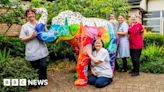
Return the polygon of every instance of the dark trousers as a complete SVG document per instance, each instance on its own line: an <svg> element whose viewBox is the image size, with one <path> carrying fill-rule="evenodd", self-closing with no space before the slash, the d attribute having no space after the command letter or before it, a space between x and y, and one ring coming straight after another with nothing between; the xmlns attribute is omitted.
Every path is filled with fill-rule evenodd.
<svg viewBox="0 0 164 92"><path fill-rule="evenodd" d="M115 70L117 70L122 69L120 70L124 69L122 70L127 71L127 61L125 56L123 59L122 57L122 61L123 67L121 69L118 64L117 59L115 61Z"/></svg>
<svg viewBox="0 0 164 92"><path fill-rule="evenodd" d="M48 66L47 61L47 57L34 61L30 61L31 64L34 69L38 69L39 80L42 80L47 79L47 64Z"/></svg>
<svg viewBox="0 0 164 92"><path fill-rule="evenodd" d="M142 49L130 49L130 54L133 66L132 72L138 72L139 73L140 62L140 58Z"/></svg>
<svg viewBox="0 0 164 92"><path fill-rule="evenodd" d="M99 77L95 76L92 74L89 76L88 77L88 84L93 85L94 85L98 88L101 88L106 86L112 82L112 78L103 77Z"/></svg>

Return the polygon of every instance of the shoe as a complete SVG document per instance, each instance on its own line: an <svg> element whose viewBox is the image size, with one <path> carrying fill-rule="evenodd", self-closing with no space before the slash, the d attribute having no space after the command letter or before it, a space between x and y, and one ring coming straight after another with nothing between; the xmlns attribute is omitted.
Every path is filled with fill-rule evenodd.
<svg viewBox="0 0 164 92"><path fill-rule="evenodd" d="M128 74L131 74L135 71L132 70L128 72L130 73Z"/></svg>
<svg viewBox="0 0 164 92"><path fill-rule="evenodd" d="M122 68L117 70L118 72L122 72Z"/></svg>
<svg viewBox="0 0 164 92"><path fill-rule="evenodd" d="M127 72L126 68L125 70L124 68L123 72Z"/></svg>
<svg viewBox="0 0 164 92"><path fill-rule="evenodd" d="M132 75L130 76L139 76L139 72L134 72L130 74Z"/></svg>
<svg viewBox="0 0 164 92"><path fill-rule="evenodd" d="M125 69L121 68L121 69L116 70L119 72L127 72L127 69Z"/></svg>

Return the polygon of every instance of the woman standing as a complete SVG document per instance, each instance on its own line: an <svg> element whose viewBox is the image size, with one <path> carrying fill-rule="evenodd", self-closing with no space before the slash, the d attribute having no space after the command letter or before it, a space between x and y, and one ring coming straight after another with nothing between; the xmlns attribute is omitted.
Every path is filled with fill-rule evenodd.
<svg viewBox="0 0 164 92"><path fill-rule="evenodd" d="M126 58L130 56L129 46L128 35L128 25L125 21L125 19L123 15L120 15L118 19L118 20L120 24L118 30L118 32L117 32L119 39L118 37L119 42L118 49L118 57L121 58L122 58L123 64L123 68L122 68L117 71L122 71L123 69L123 72L127 72L127 62Z"/></svg>
<svg viewBox="0 0 164 92"><path fill-rule="evenodd" d="M115 18L114 14L112 14L111 13L109 22L112 23L114 30L116 30L117 32L118 28L118 22Z"/></svg>
<svg viewBox="0 0 164 92"><path fill-rule="evenodd" d="M117 51L118 41L118 35L117 34L112 36L110 37L112 37L111 40L113 40L114 43L116 40L116 53L112 53L110 55L111 61L110 59L110 64L113 65L114 63L114 70L118 70L119 69L118 64L116 61L117 54L116 56ZM116 33L117 33L118 28L118 24L119 24L117 20L115 18L114 14L111 14L110 16L110 20L109 21L112 25ZM109 52L110 52L110 51L109 50Z"/></svg>
<svg viewBox="0 0 164 92"><path fill-rule="evenodd" d="M94 47L93 49L95 49L92 54L92 49L91 49L86 50L87 53L91 60L91 73L93 73L89 76L88 77L88 82L90 85L94 85L98 88L101 88L106 86L112 82L112 77L113 73L111 67L110 63L109 65L109 60L110 60L108 51L104 48L103 47L103 43L101 39L97 39L92 43L94 43Z"/></svg>
<svg viewBox="0 0 164 92"><path fill-rule="evenodd" d="M141 53L141 52L144 46L143 41L143 34L144 30L141 24L136 21L136 16L132 15L134 16L131 16L131 22L129 26L129 35L130 35L129 39L130 45L130 55L132 60L133 66L133 68L131 72L130 72L132 76L136 76L139 75L140 59L139 61Z"/></svg>
<svg viewBox="0 0 164 92"><path fill-rule="evenodd" d="M28 9L25 14L27 19L27 23L24 24L21 29L20 33L19 38L21 38L22 41L25 42L26 46L25 51L25 58L28 62L29 60L31 64L34 69L38 69L39 80L47 80L47 57L49 53L45 43L37 38L37 33L35 31L35 26L37 25L38 21L36 19L36 11L33 9Z"/></svg>

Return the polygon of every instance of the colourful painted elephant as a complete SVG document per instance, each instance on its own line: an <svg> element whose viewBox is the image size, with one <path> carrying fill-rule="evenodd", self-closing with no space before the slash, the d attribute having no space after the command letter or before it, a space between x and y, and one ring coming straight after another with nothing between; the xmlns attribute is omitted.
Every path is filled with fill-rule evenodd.
<svg viewBox="0 0 164 92"><path fill-rule="evenodd" d="M76 66L78 77L74 84L77 86L83 86L87 85L87 74L88 68L89 58L85 51L86 48L92 48L92 41L97 38L101 38L103 40L105 48L108 50L111 58L112 59L108 62L112 65L113 71L114 69L114 61L116 57L115 52L116 54L116 46L117 48L116 39L116 35L115 31L112 26L110 22L106 20L95 18L87 18L83 17L80 13L70 11L66 11L62 12L56 17L54 17L52 21L52 25L48 31L46 33L44 30L45 24L46 26L47 15L46 10L42 8L38 9L38 11L42 13L42 15L35 29L36 30L38 34L37 37L42 40L46 42L50 42L54 41L57 43L63 41L68 41L74 50L75 54L75 57L77 57L77 68Z"/></svg>

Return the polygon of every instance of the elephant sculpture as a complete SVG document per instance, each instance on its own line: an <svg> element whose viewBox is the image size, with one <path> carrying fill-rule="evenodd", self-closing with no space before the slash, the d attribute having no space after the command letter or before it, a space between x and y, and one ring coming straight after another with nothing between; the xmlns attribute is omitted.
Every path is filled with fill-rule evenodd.
<svg viewBox="0 0 164 92"><path fill-rule="evenodd" d="M41 13L42 15L39 20L37 26L36 24L35 31L36 29L38 36L37 34L38 39L40 39L46 42L53 42L58 43L62 41L67 41L72 47L74 51L75 55L76 58L77 56L77 64L76 68L78 76L78 77L74 84L76 85L74 86L83 86L87 85L87 79L88 81L87 74L88 68L89 58L85 51L86 48L92 48L92 41L97 38L101 38L103 40L104 46L109 52L110 56L110 58L109 65L110 63L114 72L114 63L116 56L117 43L116 36L116 30L115 30L110 22L106 20L97 18L86 18L79 13L78 12L66 11L61 12L60 14L52 19L52 24L50 28L46 33L45 30L44 31L46 25L47 17L47 11L43 8L39 8L35 10L37 10L37 13Z"/></svg>

